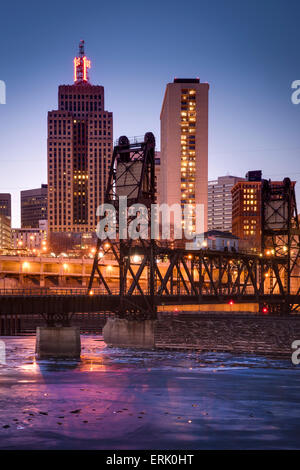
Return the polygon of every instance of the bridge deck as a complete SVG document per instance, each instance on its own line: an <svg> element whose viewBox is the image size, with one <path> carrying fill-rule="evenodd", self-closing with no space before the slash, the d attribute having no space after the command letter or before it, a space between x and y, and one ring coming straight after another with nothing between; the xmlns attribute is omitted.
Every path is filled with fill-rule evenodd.
<svg viewBox="0 0 300 470"><path fill-rule="evenodd" d="M113 312L117 310L120 303L121 298L117 290L113 291L111 295L105 294L102 289L96 290L93 295L88 295L85 289L59 289L55 290L39 289L31 290L12 290L0 291L0 315L18 314L34 314L55 315L82 312L94 312L109 311ZM229 295L224 292L218 295L209 294L205 295L155 295L153 299L148 295L144 296L138 295L128 295L123 297L123 299L139 307L145 306L145 299L150 302L153 300L156 306L215 304L228 304L231 300L235 303L263 303L274 304L279 303L300 304L300 295L283 296L274 294L257 296L252 294L234 295Z"/></svg>

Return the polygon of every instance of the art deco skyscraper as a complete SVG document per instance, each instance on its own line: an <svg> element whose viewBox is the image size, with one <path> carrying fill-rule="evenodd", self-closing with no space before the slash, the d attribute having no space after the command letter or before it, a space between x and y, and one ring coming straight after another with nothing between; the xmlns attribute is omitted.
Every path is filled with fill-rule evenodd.
<svg viewBox="0 0 300 470"><path fill-rule="evenodd" d="M207 226L207 203L208 181L208 98L209 84L201 83L199 79L191 79L174 79L174 82L167 85L161 112L161 137L160 186L161 202L171 205L175 203L183 205L188 204L204 204L204 231Z"/></svg>
<svg viewBox="0 0 300 470"><path fill-rule="evenodd" d="M111 160L113 144L113 116L111 112L105 111L103 86L92 85L89 81L88 74L90 63L84 52L84 41L81 41L79 47L79 56L74 58L74 83L70 85L60 85L58 93L58 109L48 113L48 221L50 234L57 232L91 232L95 230L97 221L96 209L103 200Z"/></svg>

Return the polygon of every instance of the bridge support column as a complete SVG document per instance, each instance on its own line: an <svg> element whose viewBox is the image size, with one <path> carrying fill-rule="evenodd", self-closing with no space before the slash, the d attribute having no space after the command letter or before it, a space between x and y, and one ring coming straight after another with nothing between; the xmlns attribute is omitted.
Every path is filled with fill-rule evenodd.
<svg viewBox="0 0 300 470"><path fill-rule="evenodd" d="M81 350L80 335L80 329L77 327L70 326L72 327L37 327L36 334L36 354L39 359L48 358L79 358Z"/></svg>
<svg viewBox="0 0 300 470"><path fill-rule="evenodd" d="M155 320L146 320L142 321L122 319L123 318L108 318L103 330L103 337L106 344L110 346L123 347L130 347L150 349L154 348L155 345L154 340L154 324Z"/></svg>

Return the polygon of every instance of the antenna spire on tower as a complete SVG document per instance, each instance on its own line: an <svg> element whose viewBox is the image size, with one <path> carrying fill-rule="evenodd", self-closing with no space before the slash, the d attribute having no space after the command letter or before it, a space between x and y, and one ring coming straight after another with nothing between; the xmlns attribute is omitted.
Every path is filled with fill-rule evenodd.
<svg viewBox="0 0 300 470"><path fill-rule="evenodd" d="M84 40L81 40L79 44L79 55L80 57L84 57Z"/></svg>
<svg viewBox="0 0 300 470"><path fill-rule="evenodd" d="M87 69L91 69L91 62L87 58L85 55L84 48L84 40L81 40L79 44L79 56L74 58L74 83L76 84L89 83L88 74Z"/></svg>

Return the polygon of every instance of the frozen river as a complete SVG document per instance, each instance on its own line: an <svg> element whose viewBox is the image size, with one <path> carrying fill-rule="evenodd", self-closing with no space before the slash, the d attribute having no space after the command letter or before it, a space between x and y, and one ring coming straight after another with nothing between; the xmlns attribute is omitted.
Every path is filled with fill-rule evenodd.
<svg viewBox="0 0 300 470"><path fill-rule="evenodd" d="M225 449L253 449L300 448L300 366L293 366L290 360L278 360L252 356L233 356L229 354L172 352L166 351L143 351L106 348L101 336L82 336L82 361L35 361L34 356L35 337L2 337L6 347L6 364L0 365L0 449Z"/></svg>

